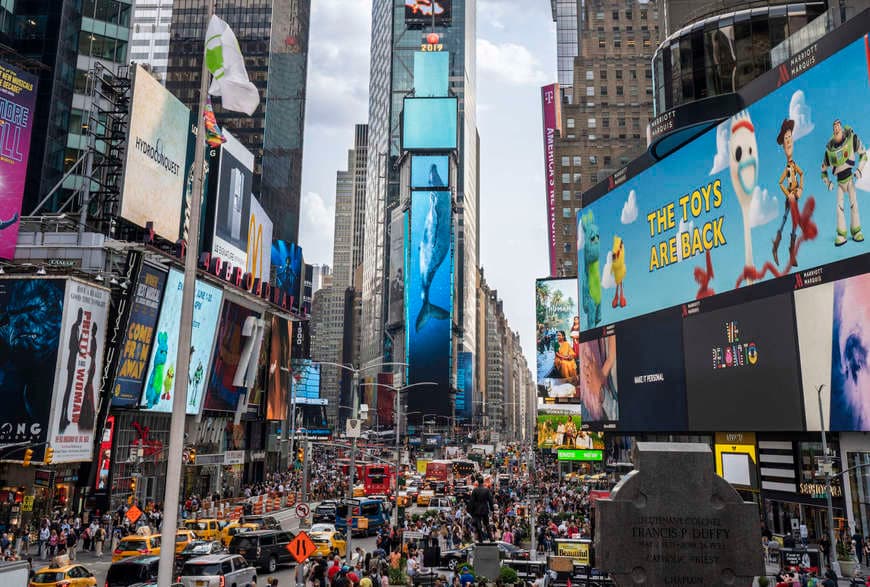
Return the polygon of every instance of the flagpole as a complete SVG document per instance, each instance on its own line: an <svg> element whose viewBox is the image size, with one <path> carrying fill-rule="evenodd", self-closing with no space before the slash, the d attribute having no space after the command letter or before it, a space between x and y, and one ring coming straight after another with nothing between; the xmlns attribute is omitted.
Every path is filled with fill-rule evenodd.
<svg viewBox="0 0 870 587"><path fill-rule="evenodd" d="M205 127L204 114L208 90L209 74L203 45L199 96L197 133L195 139L194 173L190 198L190 218L185 258L183 293L179 331L174 395L173 399L167 462L166 484L163 505L162 538L158 577L158 585L167 586L172 584L175 560L175 536L178 525L178 519L187 394L189 379L190 355L196 276L196 265L199 252L199 238L205 152ZM206 16L203 28L203 41L205 41L205 33L215 9L214 0L203 0Z"/></svg>

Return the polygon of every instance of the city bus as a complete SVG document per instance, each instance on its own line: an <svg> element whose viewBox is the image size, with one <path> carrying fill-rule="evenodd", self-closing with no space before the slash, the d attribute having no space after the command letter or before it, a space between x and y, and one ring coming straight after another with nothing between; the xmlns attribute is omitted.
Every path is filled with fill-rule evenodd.
<svg viewBox="0 0 870 587"><path fill-rule="evenodd" d="M377 495L387 495L391 493L392 489L392 477L393 473L392 468L387 465L381 464L364 463L359 469L366 496Z"/></svg>
<svg viewBox="0 0 870 587"><path fill-rule="evenodd" d="M454 474L453 466L453 462L449 460L433 460L426 464L425 480L429 482L433 482L452 483Z"/></svg>

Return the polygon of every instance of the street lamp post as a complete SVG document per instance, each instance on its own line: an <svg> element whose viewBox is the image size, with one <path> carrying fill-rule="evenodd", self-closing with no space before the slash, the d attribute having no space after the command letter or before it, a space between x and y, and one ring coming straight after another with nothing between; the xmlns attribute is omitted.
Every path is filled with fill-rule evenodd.
<svg viewBox="0 0 870 587"><path fill-rule="evenodd" d="M824 416L821 396L824 385L819 385L817 390L819 410L822 447L824 455L824 474L826 493L828 527L830 547L833 551L830 557L832 570L839 576L841 572L836 550L836 537L834 531L834 524L831 485L831 461L827 447Z"/></svg>

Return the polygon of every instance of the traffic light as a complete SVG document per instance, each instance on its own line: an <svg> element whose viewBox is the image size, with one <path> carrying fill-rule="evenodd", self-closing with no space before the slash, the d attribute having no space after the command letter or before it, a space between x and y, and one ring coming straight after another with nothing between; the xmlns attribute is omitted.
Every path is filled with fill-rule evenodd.
<svg viewBox="0 0 870 587"><path fill-rule="evenodd" d="M305 452L303 447L299 447L297 451L297 458L300 462L304 462L304 460Z"/></svg>
<svg viewBox="0 0 870 587"><path fill-rule="evenodd" d="M23 466L26 467L30 466L33 454L33 450L29 448L25 451L23 459Z"/></svg>
<svg viewBox="0 0 870 587"><path fill-rule="evenodd" d="M48 446L45 450L44 460L45 464L52 464L54 450L52 447Z"/></svg>
<svg viewBox="0 0 870 587"><path fill-rule="evenodd" d="M136 490L137 482L135 477L131 478L130 485L130 490L132 494L135 494Z"/></svg>

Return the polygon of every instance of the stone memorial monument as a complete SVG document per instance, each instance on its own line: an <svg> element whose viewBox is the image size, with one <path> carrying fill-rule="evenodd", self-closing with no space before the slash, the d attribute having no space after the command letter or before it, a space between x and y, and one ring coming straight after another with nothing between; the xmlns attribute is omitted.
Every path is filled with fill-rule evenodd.
<svg viewBox="0 0 870 587"><path fill-rule="evenodd" d="M660 587L677 585L730 586L751 586L754 576L764 574L758 507L754 504L744 501L730 484L713 472L714 463L710 448L704 444L638 442L637 446L636 469L624 477L612 492L610 498L596 501L595 567L608 572L618 587L641 585Z"/></svg>

